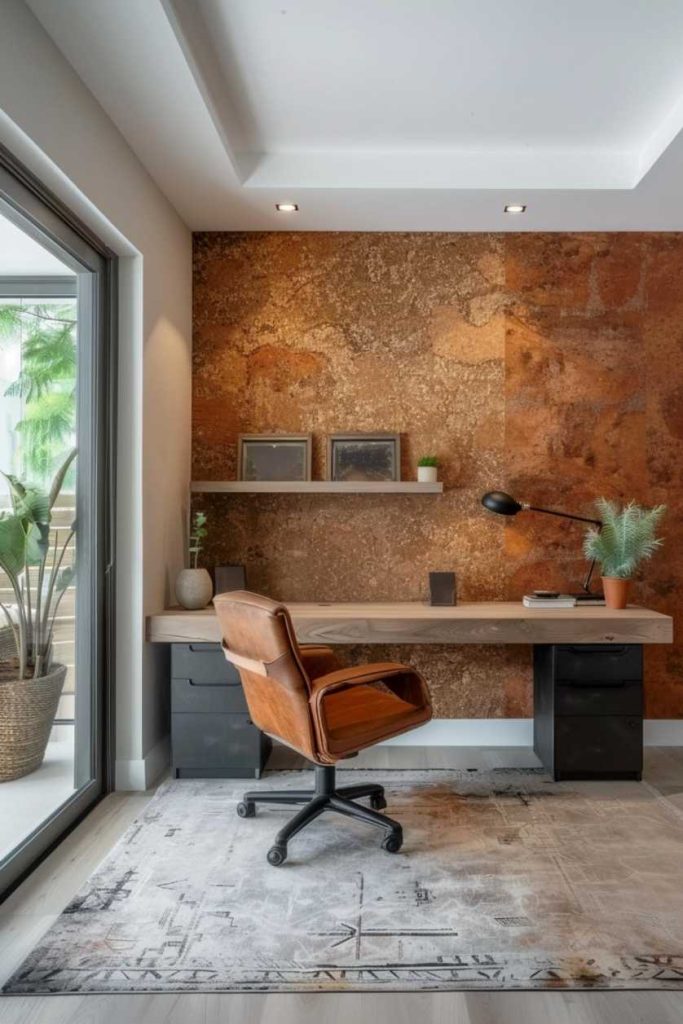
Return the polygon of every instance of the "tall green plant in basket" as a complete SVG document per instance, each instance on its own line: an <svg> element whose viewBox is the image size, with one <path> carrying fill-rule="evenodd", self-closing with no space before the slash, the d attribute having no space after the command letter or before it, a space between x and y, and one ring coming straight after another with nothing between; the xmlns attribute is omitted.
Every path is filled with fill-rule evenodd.
<svg viewBox="0 0 683 1024"><path fill-rule="evenodd" d="M66 532L66 537L61 539L57 530L51 546L50 539L52 510L59 495L66 475L77 454L74 448L58 469L48 493L9 474L3 474L10 486L11 508L0 513L0 567L7 576L14 598L12 605L0 603L0 612L14 639L16 675L20 681L28 676L39 679L50 671L52 638L57 612L64 593L73 580L74 567L63 565L66 552L75 534L75 522ZM2 667L4 676L11 672L12 666L5 663Z"/></svg>

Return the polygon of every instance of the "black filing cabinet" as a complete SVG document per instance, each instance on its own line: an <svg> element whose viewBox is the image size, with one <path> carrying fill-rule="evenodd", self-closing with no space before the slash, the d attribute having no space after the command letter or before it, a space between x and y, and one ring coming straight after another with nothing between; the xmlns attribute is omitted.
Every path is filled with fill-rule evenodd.
<svg viewBox="0 0 683 1024"><path fill-rule="evenodd" d="M234 777L239 778L260 777L270 748L270 741L251 721L238 673L226 660L219 644L196 643L192 644L173 644L171 650L171 725L172 767L176 778Z"/></svg>
<svg viewBox="0 0 683 1024"><path fill-rule="evenodd" d="M642 770L643 730L643 669L641 645L534 645L534 750L554 779L640 779Z"/></svg>

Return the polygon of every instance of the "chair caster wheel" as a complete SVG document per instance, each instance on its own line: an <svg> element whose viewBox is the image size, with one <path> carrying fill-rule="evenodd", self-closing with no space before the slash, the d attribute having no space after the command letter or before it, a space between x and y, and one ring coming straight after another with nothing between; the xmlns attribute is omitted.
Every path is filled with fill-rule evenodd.
<svg viewBox="0 0 683 1024"><path fill-rule="evenodd" d="M247 818L254 817L256 812L255 803L241 801L238 804L236 810L238 816L242 818Z"/></svg>
<svg viewBox="0 0 683 1024"><path fill-rule="evenodd" d="M383 840L382 847L386 852L393 853L397 853L401 848L403 840L402 832L392 832Z"/></svg>
<svg viewBox="0 0 683 1024"><path fill-rule="evenodd" d="M379 811L384 810L387 806L387 802L384 796L379 794L375 795L372 795L370 799L370 805L373 810Z"/></svg>
<svg viewBox="0 0 683 1024"><path fill-rule="evenodd" d="M283 845L275 845L269 849L267 855L267 860L270 865L275 866L279 866L285 862L287 855L287 847Z"/></svg>

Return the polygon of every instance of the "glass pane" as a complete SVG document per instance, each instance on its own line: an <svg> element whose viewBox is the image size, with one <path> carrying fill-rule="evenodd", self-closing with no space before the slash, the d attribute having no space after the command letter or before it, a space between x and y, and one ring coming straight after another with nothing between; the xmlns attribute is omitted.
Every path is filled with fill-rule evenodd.
<svg viewBox="0 0 683 1024"><path fill-rule="evenodd" d="M77 460L71 462L50 502L52 483L77 443L78 349L76 278L72 271L0 214L0 440L0 604L0 860L6 858L76 791L75 761L77 745L75 710L77 688L75 648L76 564L75 523ZM85 721L83 739L90 742L90 723ZM93 682L85 678L80 684L87 687Z"/></svg>

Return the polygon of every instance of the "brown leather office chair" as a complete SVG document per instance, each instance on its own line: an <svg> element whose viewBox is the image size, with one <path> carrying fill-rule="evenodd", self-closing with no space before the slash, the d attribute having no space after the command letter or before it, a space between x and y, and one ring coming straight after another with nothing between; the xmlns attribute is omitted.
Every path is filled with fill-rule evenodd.
<svg viewBox="0 0 683 1024"><path fill-rule="evenodd" d="M358 751L427 722L432 716L430 697L424 680L412 667L396 663L378 663L343 669L329 646L298 645L290 616L284 605L244 590L216 595L214 602L223 633L225 657L238 668L252 721L266 733L301 753L315 765L315 790L255 791L246 793L236 812L243 817L253 817L257 802L305 805L277 835L266 859L273 865L281 865L287 857L287 841L327 809L362 820L385 831L382 847L389 852L397 852L403 843L401 824L377 812L386 806L383 787L375 783L336 787L335 766L339 760L357 755ZM354 801L369 796L371 809Z"/></svg>

